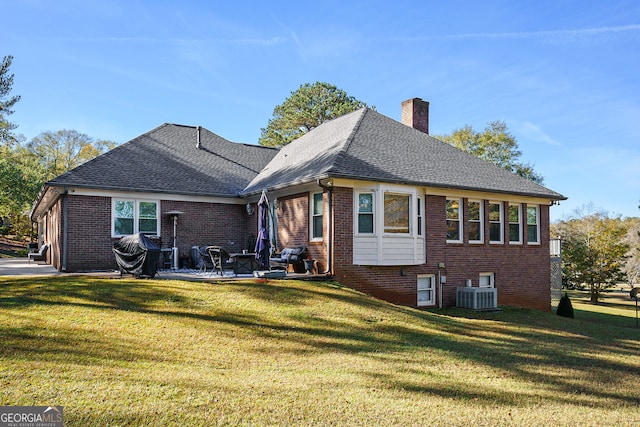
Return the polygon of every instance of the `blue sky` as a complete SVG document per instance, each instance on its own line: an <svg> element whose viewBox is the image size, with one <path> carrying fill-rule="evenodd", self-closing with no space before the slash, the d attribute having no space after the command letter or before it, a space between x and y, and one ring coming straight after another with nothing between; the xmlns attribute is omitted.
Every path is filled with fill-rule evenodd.
<svg viewBox="0 0 640 427"><path fill-rule="evenodd" d="M640 1L628 1L430 1L377 1L253 2L183 1L0 0L3 16L0 37L0 55L13 55L14 92L22 97L10 119L20 126L17 130L29 140L42 132L73 128L92 137L123 143L166 122L203 126L231 141L256 143L276 107L303 83L329 82L394 119L400 120L400 102L416 96L430 102L430 133L445 134L468 124L480 132L492 120L504 120L519 144L524 162L530 162L545 178L546 186L570 198L551 209L552 220L560 219L589 204L623 216L640 216Z"/></svg>

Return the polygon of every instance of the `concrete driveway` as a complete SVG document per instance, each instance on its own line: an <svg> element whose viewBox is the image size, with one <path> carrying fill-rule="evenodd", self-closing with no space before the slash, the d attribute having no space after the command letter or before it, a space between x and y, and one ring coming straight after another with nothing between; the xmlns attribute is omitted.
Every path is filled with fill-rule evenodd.
<svg viewBox="0 0 640 427"><path fill-rule="evenodd" d="M0 276L40 276L45 275L52 276L65 274L60 272L59 272L52 266L42 262L34 261L29 262L27 258L0 258Z"/></svg>

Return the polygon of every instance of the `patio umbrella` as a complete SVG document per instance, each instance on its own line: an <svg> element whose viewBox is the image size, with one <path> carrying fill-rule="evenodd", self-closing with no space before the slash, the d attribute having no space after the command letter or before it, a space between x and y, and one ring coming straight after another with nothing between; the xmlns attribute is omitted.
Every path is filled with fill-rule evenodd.
<svg viewBox="0 0 640 427"><path fill-rule="evenodd" d="M275 200L270 204L269 209L269 232L271 248L270 249L270 254L273 254L275 250L278 246L277 235L277 199L273 199Z"/></svg>
<svg viewBox="0 0 640 427"><path fill-rule="evenodd" d="M265 270L269 270L270 243L269 234L267 228L268 218L269 202L265 190L263 190L258 205L258 230L255 248L256 258L260 269Z"/></svg>

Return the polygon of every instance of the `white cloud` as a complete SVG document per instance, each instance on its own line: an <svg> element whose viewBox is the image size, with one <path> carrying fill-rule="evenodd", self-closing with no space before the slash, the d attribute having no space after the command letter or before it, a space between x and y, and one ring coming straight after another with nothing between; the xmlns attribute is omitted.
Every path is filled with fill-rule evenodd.
<svg viewBox="0 0 640 427"><path fill-rule="evenodd" d="M542 142L549 145L562 148L563 144L553 138L542 130L542 128L528 121L525 121L521 123L516 123L514 127L518 132L520 134L526 138L530 139L537 142Z"/></svg>
<svg viewBox="0 0 640 427"><path fill-rule="evenodd" d="M431 40L458 40L481 39L543 39L553 41L558 41L562 40L567 41L610 35L616 35L634 32L640 32L640 24L626 25L578 29L514 32L490 33L492 32L478 33L463 33L446 35L428 36L408 37L396 38L393 40L408 42L415 42Z"/></svg>

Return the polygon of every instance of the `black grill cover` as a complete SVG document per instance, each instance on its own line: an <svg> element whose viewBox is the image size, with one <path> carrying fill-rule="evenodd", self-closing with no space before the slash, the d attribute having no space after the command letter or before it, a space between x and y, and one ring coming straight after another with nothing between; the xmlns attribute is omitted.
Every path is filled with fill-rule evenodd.
<svg viewBox="0 0 640 427"><path fill-rule="evenodd" d="M136 277L146 277L153 278L157 272L160 252L160 247L143 234L140 233L123 237L122 239L114 244L113 250L116 260L121 272L131 273Z"/></svg>

